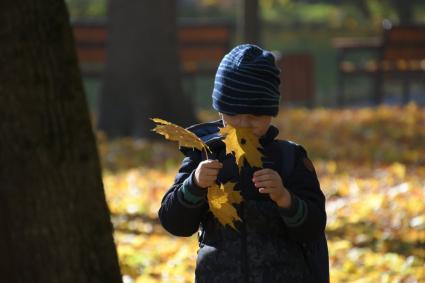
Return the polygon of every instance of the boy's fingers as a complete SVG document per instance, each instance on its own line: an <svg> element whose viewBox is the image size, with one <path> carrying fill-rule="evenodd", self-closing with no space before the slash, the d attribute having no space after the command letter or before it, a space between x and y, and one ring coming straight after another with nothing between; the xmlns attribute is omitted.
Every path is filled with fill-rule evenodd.
<svg viewBox="0 0 425 283"><path fill-rule="evenodd" d="M263 187L268 188L274 187L274 185L275 185L273 181L265 181L261 182L256 182L255 185L257 187L261 187L259 188Z"/></svg>
<svg viewBox="0 0 425 283"><path fill-rule="evenodd" d="M217 160L209 160L208 164L209 162L209 164L220 165L221 167L222 163Z"/></svg>
<svg viewBox="0 0 425 283"><path fill-rule="evenodd" d="M222 163L217 160L207 160L205 161L204 162L204 166L208 168L214 168L219 169L223 167Z"/></svg>
<svg viewBox="0 0 425 283"><path fill-rule="evenodd" d="M270 174L266 174L264 175L258 176L254 176L253 179L254 182L264 181L268 180L272 180L274 179L274 175Z"/></svg>
<svg viewBox="0 0 425 283"><path fill-rule="evenodd" d="M266 173L267 173L268 169L266 168L267 169L262 169L255 171L253 175L256 176L260 176Z"/></svg>
<svg viewBox="0 0 425 283"><path fill-rule="evenodd" d="M269 174L273 172L273 170L266 168L267 169L262 169L254 172L253 176L255 177L259 177L260 176Z"/></svg>
<svg viewBox="0 0 425 283"><path fill-rule="evenodd" d="M216 177L210 176L205 176L204 179L205 181L209 181L209 182L217 180L216 179Z"/></svg>
<svg viewBox="0 0 425 283"><path fill-rule="evenodd" d="M252 179L253 182L256 183L260 182L267 181L279 182L279 175L275 174L266 174L264 175L258 176L254 176Z"/></svg>
<svg viewBox="0 0 425 283"><path fill-rule="evenodd" d="M221 167L211 167L207 166L203 168L205 169L203 170L210 171L217 171L215 172L221 171L219 170L223 168Z"/></svg>
<svg viewBox="0 0 425 283"><path fill-rule="evenodd" d="M268 193L267 194L271 192L272 190L273 189L265 188L259 188L259 192L264 194Z"/></svg>
<svg viewBox="0 0 425 283"><path fill-rule="evenodd" d="M213 169L207 168L203 171L203 175L204 174L207 176L217 176L219 171L218 169Z"/></svg>

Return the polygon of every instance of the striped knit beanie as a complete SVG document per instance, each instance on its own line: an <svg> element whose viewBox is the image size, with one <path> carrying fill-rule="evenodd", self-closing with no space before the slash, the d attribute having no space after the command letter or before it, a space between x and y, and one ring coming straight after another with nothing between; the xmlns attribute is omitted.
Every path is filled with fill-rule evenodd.
<svg viewBox="0 0 425 283"><path fill-rule="evenodd" d="M214 109L222 113L229 114L247 114L277 116L279 109L279 104L280 96L279 89L280 79L279 77L280 71L275 65L275 58L271 52L264 50L257 46L249 44L244 44L236 47L223 57L216 73L212 97Z"/></svg>

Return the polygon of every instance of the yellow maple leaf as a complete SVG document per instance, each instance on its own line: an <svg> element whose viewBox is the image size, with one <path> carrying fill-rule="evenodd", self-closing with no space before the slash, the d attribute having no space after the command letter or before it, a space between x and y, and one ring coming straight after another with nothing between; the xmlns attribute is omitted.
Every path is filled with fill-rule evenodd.
<svg viewBox="0 0 425 283"><path fill-rule="evenodd" d="M195 148L201 151L204 150L206 153L206 150L210 151L209 147L198 137L192 132L181 127L177 125L162 119L158 118L151 118L157 124L153 131L164 136L167 140L178 141L180 146L192 148Z"/></svg>
<svg viewBox="0 0 425 283"><path fill-rule="evenodd" d="M208 188L208 192L207 196L210 209L213 214L219 221L223 226L228 225L235 229L234 221L239 220L241 221L233 204L238 204L242 201L242 197L239 191L234 190L235 183L227 182L228 183L217 185L219 184L215 184Z"/></svg>
<svg viewBox="0 0 425 283"><path fill-rule="evenodd" d="M225 137L223 141L226 146L226 154L234 153L237 164L240 170L243 165L245 159L251 167L255 167L262 168L262 162L261 158L263 156L259 150L262 147L257 136L256 137L250 128L235 128L228 124L223 128L220 129L221 135Z"/></svg>

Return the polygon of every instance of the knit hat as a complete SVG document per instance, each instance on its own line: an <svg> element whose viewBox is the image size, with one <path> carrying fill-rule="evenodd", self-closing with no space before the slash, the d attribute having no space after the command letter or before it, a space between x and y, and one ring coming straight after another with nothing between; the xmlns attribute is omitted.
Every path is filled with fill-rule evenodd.
<svg viewBox="0 0 425 283"><path fill-rule="evenodd" d="M265 115L276 116L279 110L279 105L280 95L279 91L280 79L279 77L280 71L275 65L275 59L272 53L257 46L249 44L244 44L236 47L229 52L222 60L216 73L212 97L214 109L222 113L229 114L242 114Z"/></svg>

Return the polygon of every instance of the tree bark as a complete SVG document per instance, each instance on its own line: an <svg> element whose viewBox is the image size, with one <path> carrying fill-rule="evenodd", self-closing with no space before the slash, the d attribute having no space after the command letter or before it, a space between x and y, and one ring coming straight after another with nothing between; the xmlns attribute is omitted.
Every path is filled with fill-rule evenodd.
<svg viewBox="0 0 425 283"><path fill-rule="evenodd" d="M137 0L111 0L109 7L109 35L107 50L107 60L100 102L100 110L98 122L98 128L106 133L110 137L128 136L148 138L158 137L151 132L153 125L148 118L158 117L166 119L183 126L187 126L196 121L193 107L190 98L183 95L178 55L176 31L176 2L172 0L143 1Z"/></svg>
<svg viewBox="0 0 425 283"><path fill-rule="evenodd" d="M113 231L103 189L99 160L81 80L68 15L64 1L52 0L16 0L0 2L0 193L0 281L14 283L94 283L122 282L112 235Z"/></svg>

